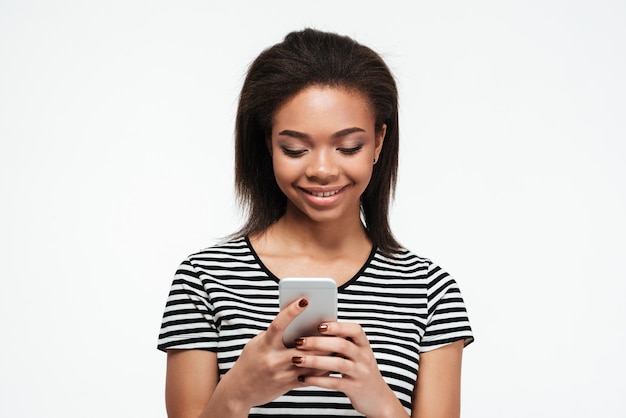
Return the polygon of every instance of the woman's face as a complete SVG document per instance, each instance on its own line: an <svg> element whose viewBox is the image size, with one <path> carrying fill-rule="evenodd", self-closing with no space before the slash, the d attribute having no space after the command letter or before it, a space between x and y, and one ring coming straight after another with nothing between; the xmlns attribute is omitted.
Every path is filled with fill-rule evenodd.
<svg viewBox="0 0 626 418"><path fill-rule="evenodd" d="M375 119L373 110L365 97L357 91L331 87L313 86L303 90L278 108L273 121L270 145L276 182L288 199L287 214L302 214L316 222L359 220L360 198L370 180L375 159L377 160L383 144L386 126L377 134L375 130Z"/></svg>

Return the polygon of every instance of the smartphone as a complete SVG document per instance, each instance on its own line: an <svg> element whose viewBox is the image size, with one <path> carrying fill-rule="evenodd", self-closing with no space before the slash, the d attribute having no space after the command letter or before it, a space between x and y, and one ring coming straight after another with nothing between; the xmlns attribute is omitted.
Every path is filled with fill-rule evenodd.
<svg viewBox="0 0 626 418"><path fill-rule="evenodd" d="M303 297L307 298L309 303L305 310L286 327L283 337L284 344L288 347L294 347L296 338L311 336L321 335L318 330L318 326L324 322L333 322L337 320L337 285L334 279L330 278L308 277L287 277L279 280L279 305L281 310L294 301Z"/></svg>

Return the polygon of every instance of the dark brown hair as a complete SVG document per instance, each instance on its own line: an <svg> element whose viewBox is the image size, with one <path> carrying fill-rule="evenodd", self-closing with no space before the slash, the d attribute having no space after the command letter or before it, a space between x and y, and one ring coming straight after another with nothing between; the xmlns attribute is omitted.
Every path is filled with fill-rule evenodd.
<svg viewBox="0 0 626 418"><path fill-rule="evenodd" d="M310 29L287 34L283 41L263 51L253 62L249 68L241 92L237 112L235 136L235 182L239 202L247 212L247 222L233 237L240 237L261 231L279 219L286 211L286 198L275 181L271 158L266 141L270 135L275 112L285 102L307 87L315 85L352 89L362 93L370 102L375 114L375 127L378 132L385 123L387 128L382 150L373 171L372 177L361 199L362 214L369 238L384 253L400 248L390 229L388 218L390 200L395 192L398 163L398 98L395 81L388 67L379 55L367 47L346 36Z"/></svg>

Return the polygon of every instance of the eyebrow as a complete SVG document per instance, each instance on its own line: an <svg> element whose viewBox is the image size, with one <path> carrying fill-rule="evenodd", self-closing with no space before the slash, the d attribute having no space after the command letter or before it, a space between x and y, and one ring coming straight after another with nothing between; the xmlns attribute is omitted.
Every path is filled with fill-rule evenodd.
<svg viewBox="0 0 626 418"><path fill-rule="evenodd" d="M353 127L349 128L343 129L333 134L331 138L336 139L358 132L365 132L363 128ZM296 131L290 130L284 130L280 132L279 131L278 135L291 137L295 138L300 139L310 140L310 136L308 134Z"/></svg>

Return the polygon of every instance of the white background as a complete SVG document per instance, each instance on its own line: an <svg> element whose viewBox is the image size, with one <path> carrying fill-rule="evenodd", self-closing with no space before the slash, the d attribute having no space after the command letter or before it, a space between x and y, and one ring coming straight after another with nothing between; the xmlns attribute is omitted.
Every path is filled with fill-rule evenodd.
<svg viewBox="0 0 626 418"><path fill-rule="evenodd" d="M1 1L0 9L0 417L165 417L163 397L165 355L155 348L163 308L174 270L185 256L231 232L241 223L233 197L233 126L237 96L247 65L263 48L280 41L287 32L308 26L347 34L382 53L397 77L401 95L401 171L392 224L402 244L442 265L456 277L463 291L476 337L464 356L463 416L467 418L516 417L624 417L626 318L626 121L626 3L622 1L312 1L100 1Z"/></svg>

